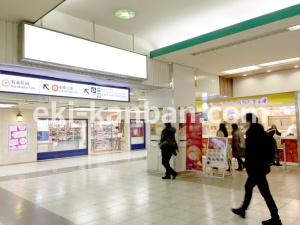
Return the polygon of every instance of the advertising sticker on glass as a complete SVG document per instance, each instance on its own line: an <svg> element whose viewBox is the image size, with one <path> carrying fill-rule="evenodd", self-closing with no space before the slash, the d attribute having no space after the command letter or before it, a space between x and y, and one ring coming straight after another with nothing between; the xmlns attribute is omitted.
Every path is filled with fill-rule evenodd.
<svg viewBox="0 0 300 225"><path fill-rule="evenodd" d="M28 150L28 124L9 124L8 127L8 136L9 134L8 140L9 138L8 143L9 151L26 150Z"/></svg>

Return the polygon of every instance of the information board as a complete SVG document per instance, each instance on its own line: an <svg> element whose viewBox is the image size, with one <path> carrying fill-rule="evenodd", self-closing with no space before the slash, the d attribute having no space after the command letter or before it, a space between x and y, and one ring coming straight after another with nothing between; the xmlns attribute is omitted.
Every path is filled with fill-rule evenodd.
<svg viewBox="0 0 300 225"><path fill-rule="evenodd" d="M24 150L28 150L28 124L9 124L8 127L8 149L9 151Z"/></svg>
<svg viewBox="0 0 300 225"><path fill-rule="evenodd" d="M68 97L81 98L103 100L116 101L129 102L129 89L127 88L108 87L95 85L77 83L73 82L68 82L56 80L50 80L46 79L34 78L23 76L8 75L1 72L0 77L0 92L5 92L25 94L44 95L49 96Z"/></svg>
<svg viewBox="0 0 300 225"><path fill-rule="evenodd" d="M206 167L223 168L225 168L226 159L227 143L227 138L219 137L213 137L215 138L210 138L208 139L208 143L206 155Z"/></svg>

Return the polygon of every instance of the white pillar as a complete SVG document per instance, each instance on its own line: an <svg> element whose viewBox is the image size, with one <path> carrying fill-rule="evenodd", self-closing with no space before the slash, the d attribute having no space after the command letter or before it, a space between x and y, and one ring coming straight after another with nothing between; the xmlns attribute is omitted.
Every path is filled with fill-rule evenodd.
<svg viewBox="0 0 300 225"><path fill-rule="evenodd" d="M179 131L179 115L178 107L193 107L196 111L195 94L195 72L193 68L188 67L180 65L174 64L170 70L171 74L170 75L172 84L172 88L168 89L164 89L147 93L147 101L149 101L149 107L155 107L159 108L168 107L174 107L177 112L177 119L176 124L172 124L174 125L177 131ZM161 157L157 157L157 147L151 145L151 125L147 122L146 129L146 138L148 157L147 161L148 165L148 171L155 171L164 172L165 170L161 163ZM176 171L178 172L185 171L186 163L186 146L184 145L178 150L180 150L175 160L170 162L170 163L174 165ZM179 145L180 145L178 132L176 134L176 139Z"/></svg>

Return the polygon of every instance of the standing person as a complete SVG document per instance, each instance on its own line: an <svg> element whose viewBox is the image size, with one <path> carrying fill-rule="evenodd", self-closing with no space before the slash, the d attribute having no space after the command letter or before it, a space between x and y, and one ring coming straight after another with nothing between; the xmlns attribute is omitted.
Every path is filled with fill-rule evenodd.
<svg viewBox="0 0 300 225"><path fill-rule="evenodd" d="M217 133L217 137L228 137L228 133L226 127L227 126L223 123L221 123L219 129ZM231 165L231 151L229 143L227 143L227 159L229 167L226 171L230 171ZM214 169L216 169L215 167Z"/></svg>
<svg viewBox="0 0 300 225"><path fill-rule="evenodd" d="M233 157L235 157L237 159L238 163L238 169L235 170L240 171L242 171L244 167L245 169L245 164L241 158L245 156L245 147L246 147L243 133L239 129L237 124L232 124L232 151Z"/></svg>
<svg viewBox="0 0 300 225"><path fill-rule="evenodd" d="M280 155L280 150L277 149L277 144L274 138L274 146L275 150L274 148L277 163L274 162L270 165L283 166L280 163L280 159L279 161ZM272 125L270 129L267 130L267 134L271 136L272 137L274 137L275 134L279 136L281 136L281 134L278 130L276 126L277 125Z"/></svg>
<svg viewBox="0 0 300 225"><path fill-rule="evenodd" d="M178 151L178 147L175 138L176 129L171 126L171 123L165 123L165 128L162 132L161 136L160 145L162 153L162 164L166 169L166 176L161 179L171 179L171 174L173 177L173 179L175 179L177 175L177 171L176 173L171 167L169 162L173 154L175 155L177 154L176 151Z"/></svg>
<svg viewBox="0 0 300 225"><path fill-rule="evenodd" d="M272 196L270 192L268 183L266 177L266 175L270 172L270 168L268 164L268 153L266 149L267 145L267 136L262 125L258 124L257 116L249 112L246 116L246 126L248 129L246 133L246 147L245 152L246 166L246 170L248 174L248 178L245 187L245 197L244 202L241 208L236 209L232 209L233 213L239 215L243 218L245 218L246 213L245 213L250 203L252 196L253 188L257 185L259 189L262 196L263 196L271 214L271 220L263 221L262 224L267 225L282 225L280 218L278 214L278 209Z"/></svg>

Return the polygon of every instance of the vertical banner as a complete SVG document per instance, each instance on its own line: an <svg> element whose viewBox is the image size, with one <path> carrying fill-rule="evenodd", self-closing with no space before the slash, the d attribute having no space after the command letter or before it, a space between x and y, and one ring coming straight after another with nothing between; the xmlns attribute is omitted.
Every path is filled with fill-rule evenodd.
<svg viewBox="0 0 300 225"><path fill-rule="evenodd" d="M188 113L186 116L186 136L187 142L186 151L186 170L195 171L201 171L203 170L202 161L202 120L203 116L202 113L198 113L194 114Z"/></svg>

